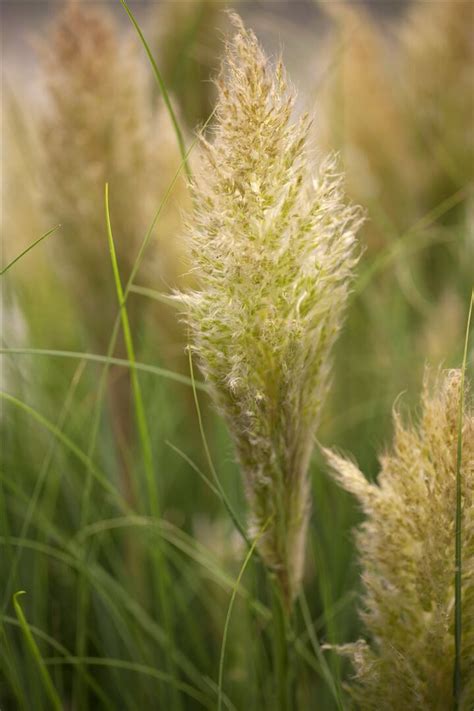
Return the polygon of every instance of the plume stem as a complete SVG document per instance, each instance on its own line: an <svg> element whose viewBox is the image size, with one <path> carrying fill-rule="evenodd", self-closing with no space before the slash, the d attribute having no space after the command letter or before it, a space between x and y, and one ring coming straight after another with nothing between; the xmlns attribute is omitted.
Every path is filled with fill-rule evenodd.
<svg viewBox="0 0 474 711"><path fill-rule="evenodd" d="M285 604L282 599L278 585L272 581L272 601L273 623L273 646L276 699L276 708L280 711L289 711L291 707L290 701L291 695L291 682L289 652L288 637L289 639L289 617L287 613Z"/></svg>

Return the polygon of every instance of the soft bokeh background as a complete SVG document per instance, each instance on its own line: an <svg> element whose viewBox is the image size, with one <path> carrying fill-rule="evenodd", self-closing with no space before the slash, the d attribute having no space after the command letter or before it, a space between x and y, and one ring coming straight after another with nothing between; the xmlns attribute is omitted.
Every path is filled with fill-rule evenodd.
<svg viewBox="0 0 474 711"><path fill-rule="evenodd" d="M12 603L13 592L26 590L20 604L67 709L214 708L224 620L246 551L222 504L203 479L212 477L202 433L208 440L213 466L242 521L246 510L240 476L227 435L202 389L198 392L204 427L201 433L189 377L185 334L167 297L173 287L193 282L180 247L182 222L189 200L174 132L142 46L119 2L79 2L80 14L57 21L65 2L3 2L2 194L4 266L55 224L62 226L18 261L2 278L2 387L9 396L1 404L0 577L3 581L0 704L5 708L50 709L36 661L20 632ZM337 150L350 198L365 208L368 217L361 234L363 252L344 330L335 353L332 391L316 441L351 453L369 478L377 476L377 457L390 443L393 402L404 411L418 399L425 362L434 368L460 366L474 261L472 181L474 165L473 112L473 5L469 1L435 2L242 2L233 4L273 56L281 51L291 79L299 91L298 110L314 111L314 156ZM313 512L307 556L304 598L295 613L293 654L298 708L338 709L315 639L334 644L355 639L361 630L357 615L358 572L351 530L361 518L355 504L331 480L316 447L312 468ZM130 3L161 69L188 148L212 110L214 95L210 79L217 72L228 22L224 3L211 0ZM224 675L227 708L272 709L271 614L263 572L253 561L246 570L229 626ZM110 347L118 305L108 250L103 201L104 181L110 182L111 216L122 279L126 284L155 211L166 197L134 281L127 303L152 454L152 481L143 456L143 430L137 431L127 349L119 330L115 347ZM351 671L332 651L323 653L337 688ZM165 575L169 602L164 610L158 590Z"/></svg>

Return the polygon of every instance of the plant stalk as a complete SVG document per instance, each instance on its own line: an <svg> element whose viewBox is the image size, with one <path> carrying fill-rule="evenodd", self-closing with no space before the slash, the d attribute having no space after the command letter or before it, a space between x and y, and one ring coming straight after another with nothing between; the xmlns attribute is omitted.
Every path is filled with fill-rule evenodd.
<svg viewBox="0 0 474 711"><path fill-rule="evenodd" d="M289 639L290 623L289 615L286 609L276 580L272 578L272 601L273 623L273 646L276 701L276 709L279 711L291 711L292 707L291 700L291 684L290 659L288 639Z"/></svg>

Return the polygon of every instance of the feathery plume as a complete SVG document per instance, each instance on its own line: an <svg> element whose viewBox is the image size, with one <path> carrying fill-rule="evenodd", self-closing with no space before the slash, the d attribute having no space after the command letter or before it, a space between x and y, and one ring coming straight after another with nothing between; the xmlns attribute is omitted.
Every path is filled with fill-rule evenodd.
<svg viewBox="0 0 474 711"><path fill-rule="evenodd" d="M218 87L217 122L212 143L203 142L202 162L193 186L194 210L187 234L197 288L179 295L185 305L192 346L211 389L212 396L228 424L244 476L250 511L250 534L253 538L271 520L259 544L261 555L278 580L288 606L298 592L302 575L309 508L308 466L324 397L328 388L331 348L339 331L352 273L358 258L355 235L360 219L359 211L344 204L341 183L332 160L322 161L313 176L307 144L310 122L307 116L292 121L295 95L289 90L281 61L273 68L254 36L235 14L231 17L237 32L228 47Z"/></svg>
<svg viewBox="0 0 474 711"><path fill-rule="evenodd" d="M406 115L412 135L411 150L417 162L418 200L426 211L474 179L474 136L472 131L474 83L474 44L473 40L474 6L470 0L429 3L416 0L410 7L399 31L402 56L400 70L406 108Z"/></svg>
<svg viewBox="0 0 474 711"><path fill-rule="evenodd" d="M358 499L367 517L357 534L364 590L362 616L369 638L341 647L340 651L351 659L356 676L350 690L357 705L365 711L396 711L413 707L422 711L442 711L452 707L454 655L454 554L458 417L461 393L461 372L454 370L441 374L431 389L426 377L422 401L422 413L418 424L403 425L399 413L394 414L395 435L392 450L381 458L381 469L377 483L369 483L355 465L329 451L325 452L337 481ZM463 418L463 453L461 466L462 486L463 546L462 608L463 612L462 667L464 686L461 711L469 711L474 705L474 411L467 401Z"/></svg>
<svg viewBox="0 0 474 711"><path fill-rule="evenodd" d="M370 249L378 249L381 245L380 221L388 221L400 229L407 229L416 215L416 185L414 186L414 164L404 117L400 102L395 52L384 35L383 28L377 25L370 12L359 5L345 1L338 3L320 2L322 10L334 21L334 29L329 41L330 52L335 58L334 79L322 92L322 121L318 131L326 145L341 152L346 174L347 189L352 198L367 207L370 218L364 226L364 236Z"/></svg>
<svg viewBox="0 0 474 711"><path fill-rule="evenodd" d="M61 240L56 240L54 254L61 269L81 323L94 348L103 352L107 349L118 307L106 236L104 209L104 184L109 182L114 235L122 280L128 279L157 206L171 181L180 162L175 142L165 124L166 113L153 105L150 88L144 79L146 75L133 45L122 39L112 19L106 11L70 0L54 20L47 43L41 46L42 63L48 103L41 118L41 133L44 147L41 194L43 210L52 224L62 223ZM133 438L129 374L120 371L117 378L110 379L108 393L112 421L124 471L123 485L127 499L134 500L126 450ZM154 241L155 251L159 251L161 273L172 282L174 261L177 257L176 240L169 239L169 232L180 230L174 208L160 224L160 239ZM133 328L142 326L147 313L142 300L131 299L126 305ZM160 324L169 334L170 314L165 307L160 307ZM119 343L116 354L126 356L123 344Z"/></svg>
<svg viewBox="0 0 474 711"><path fill-rule="evenodd" d="M474 59L472 33L474 6L469 0L429 3L418 0L412 3L395 29L396 41L390 41L366 10L348 2L334 4L323 2L320 7L335 20L337 31L333 38L338 80L323 94L323 117L326 127L323 136L328 144L341 150L347 172L348 192L357 200L368 206L376 228L368 221L366 229L370 244L377 245L377 234L388 220L398 230L406 230L418 219L473 179L474 141L471 128L473 108L474 74L471 69Z"/></svg>
<svg viewBox="0 0 474 711"><path fill-rule="evenodd" d="M114 223L114 234L123 279L128 278L142 241L158 203L172 179L180 160L160 111L152 105L150 87L144 79L146 74L132 44L120 38L117 28L106 11L70 1L55 19L48 40L41 47L43 73L45 77L48 103L41 121L42 140L45 148L42 191L43 207L50 220L61 223L64 238L57 242L61 264L68 277L68 283L95 345L105 349L117 309L116 299L105 236L103 194L105 181L111 185L111 211ZM169 267L173 259L173 239L160 244L160 261Z"/></svg>

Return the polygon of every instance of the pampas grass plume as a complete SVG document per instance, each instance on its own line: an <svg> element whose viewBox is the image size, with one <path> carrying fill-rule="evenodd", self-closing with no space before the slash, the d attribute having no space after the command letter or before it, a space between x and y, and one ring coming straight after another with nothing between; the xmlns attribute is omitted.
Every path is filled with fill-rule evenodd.
<svg viewBox="0 0 474 711"><path fill-rule="evenodd" d="M370 483L352 462L326 450L328 461L338 482L358 499L366 516L357 536L364 591L362 616L368 639L344 646L339 650L351 659L355 674L350 690L358 708L368 711L401 711L408 708L423 711L444 711L453 707L454 627L454 551L458 417L462 383L460 370L452 370L441 374L432 385L426 377L419 422L404 424L399 414L394 414L395 433L392 449L381 458L381 470L376 483ZM462 711L470 711L474 704L474 415L471 402L467 399L462 423L463 451L461 468L462 486L463 549L462 607L463 619L461 668L463 675Z"/></svg>
<svg viewBox="0 0 474 711"><path fill-rule="evenodd" d="M42 197L43 208L51 223L61 222L64 235L55 251L84 322L96 347L105 348L116 315L117 305L108 254L103 203L104 184L109 181L114 234L123 280L128 278L153 214L173 177L179 162L174 139L163 120L164 108L153 105L150 89L145 79L148 75L140 61L136 44L120 37L118 29L106 10L77 2L68 2L54 20L47 40L40 47L43 75L45 80L47 104L41 117L41 133L44 146ZM169 278L175 241L168 233L168 241L160 241L160 262L162 273ZM166 231L179 230L179 222L168 219Z"/></svg>
<svg viewBox="0 0 474 711"><path fill-rule="evenodd" d="M235 34L227 49L223 70L218 82L217 118L212 142L202 141L202 161L194 183L194 208L187 235L196 288L180 295L186 310L192 349L198 358L214 399L231 432L244 478L250 510L249 532L252 539L269 524L259 543L260 554L277 578L288 606L300 589L309 512L308 468L321 409L329 385L330 351L340 329L351 278L358 257L355 233L360 221L360 212L344 203L340 177L331 158L314 164L307 144L310 122L307 115L293 121L295 93L289 88L281 61L273 67L250 30L233 14Z"/></svg>

